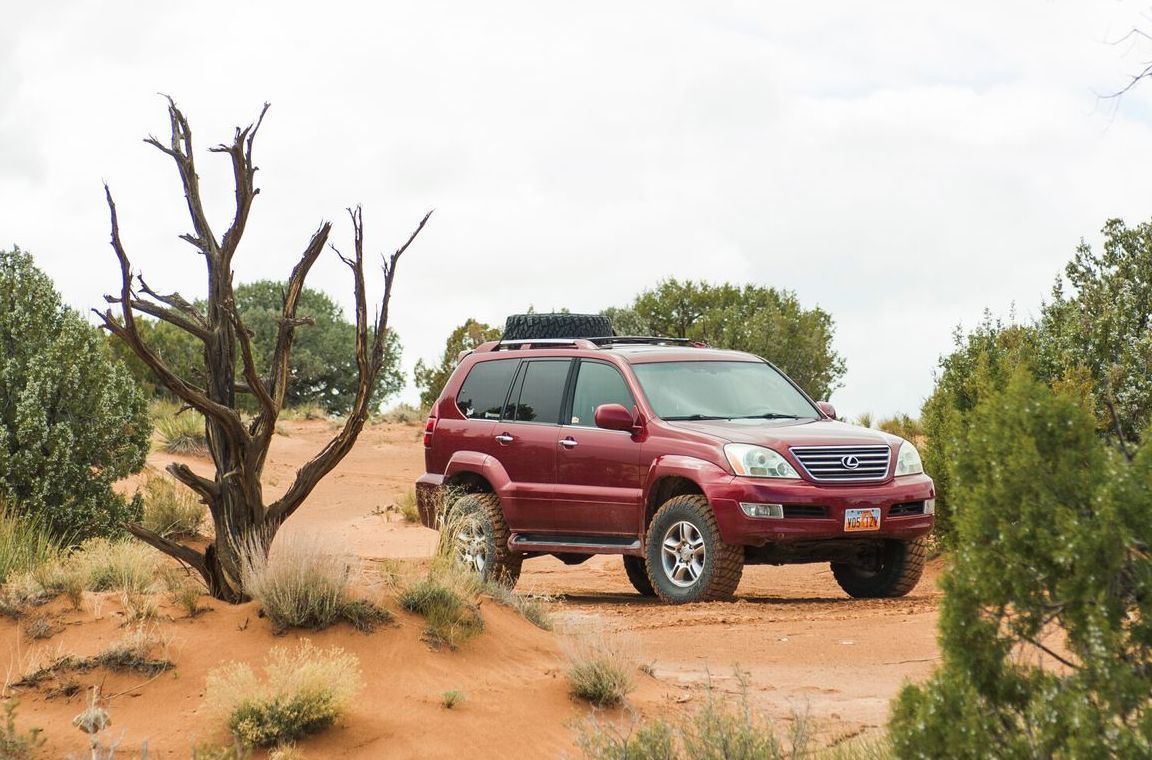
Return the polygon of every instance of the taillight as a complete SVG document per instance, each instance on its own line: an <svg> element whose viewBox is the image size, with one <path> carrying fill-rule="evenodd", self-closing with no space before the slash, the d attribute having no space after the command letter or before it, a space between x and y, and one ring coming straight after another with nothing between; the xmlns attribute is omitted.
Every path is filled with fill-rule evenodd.
<svg viewBox="0 0 1152 760"><path fill-rule="evenodd" d="M426 448L431 448L433 435L435 431L437 421L437 417L433 416L430 416L425 427L423 437L423 446Z"/></svg>

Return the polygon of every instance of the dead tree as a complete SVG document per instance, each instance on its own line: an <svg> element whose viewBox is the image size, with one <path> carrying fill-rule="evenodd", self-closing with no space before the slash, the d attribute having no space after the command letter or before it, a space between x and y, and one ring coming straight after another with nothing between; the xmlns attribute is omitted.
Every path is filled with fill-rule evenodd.
<svg viewBox="0 0 1152 760"><path fill-rule="evenodd" d="M215 539L203 552L156 534L140 525L127 525L133 535L198 571L214 598L236 603L247 599L241 577L242 553L254 551L266 554L278 529L306 500L316 485L351 449L370 412L370 401L385 354L389 308L398 261L426 224L431 212L425 215L405 243L389 257L382 257L384 292L374 319L370 320L365 289L362 218L360 208L349 209L353 230L353 254L347 257L335 251L352 272L356 310L356 356L358 383L353 406L341 430L299 471L284 496L266 505L260 480L289 380L289 363L296 329L310 321L297 316L297 308L308 272L327 245L332 223L324 222L312 236L287 282L271 366L258 368L249 332L234 303L232 264L259 189L254 185L253 143L268 107L266 103L255 123L235 131L233 142L210 148L231 158L235 188L235 212L226 233L217 239L204 210L193 155L192 133L185 117L169 97L171 137L167 145L152 136L145 141L174 160L184 191L193 232L179 236L203 256L207 273L207 296L201 307L175 293L160 294L134 273L121 239L115 203L106 184L105 191L111 218L111 244L120 263L121 291L104 299L116 307L99 314L105 328L122 340L138 355L166 388L205 418L207 443L216 473L209 479L176 462L167 468L173 477L197 493L208 506L215 529ZM206 388L176 375L140 336L137 313L162 320L196 337L203 344ZM248 421L237 408L237 394L250 394L257 400L259 412Z"/></svg>

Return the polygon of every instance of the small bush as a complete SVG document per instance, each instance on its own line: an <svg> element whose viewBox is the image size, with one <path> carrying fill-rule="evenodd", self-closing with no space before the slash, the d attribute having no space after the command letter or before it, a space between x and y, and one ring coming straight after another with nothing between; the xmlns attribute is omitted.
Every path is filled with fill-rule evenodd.
<svg viewBox="0 0 1152 760"><path fill-rule="evenodd" d="M82 581L86 590L95 592L117 590L136 595L147 594L155 581L161 561L161 555L143 543L132 540L115 540L96 538L84 542L64 563L59 579L68 584L68 575L77 574Z"/></svg>
<svg viewBox="0 0 1152 760"><path fill-rule="evenodd" d="M288 408L282 411L280 418L290 420L307 420L328 419L330 415L323 407L314 402L306 402Z"/></svg>
<svg viewBox="0 0 1152 760"><path fill-rule="evenodd" d="M876 426L881 430L898 436L914 443L920 442L925 434L924 427L919 419L913 418L906 414L900 414L880 420Z"/></svg>
<svg viewBox="0 0 1152 760"><path fill-rule="evenodd" d="M237 741L246 746L269 747L295 741L328 728L347 711L352 699L362 688L359 660L355 656L337 648L319 650L306 640L293 650L276 646L270 651L264 666L264 678L260 679L246 663L232 663L211 672L207 678L206 693L210 709L224 719Z"/></svg>
<svg viewBox="0 0 1152 760"><path fill-rule="evenodd" d="M450 690L442 693L441 698L441 704L446 709L452 709L465 701L465 694L458 690Z"/></svg>
<svg viewBox="0 0 1152 760"><path fill-rule="evenodd" d="M397 502L396 507L406 523L420 523L420 516L416 494L414 490L409 490Z"/></svg>
<svg viewBox="0 0 1152 760"><path fill-rule="evenodd" d="M659 720L639 725L634 723L625 730L603 720L593 714L577 727L576 744L588 760L681 760L682 756L677 750L675 732L667 722Z"/></svg>
<svg viewBox="0 0 1152 760"><path fill-rule="evenodd" d="M630 643L618 637L613 637L600 630L579 632L568 646L569 669L567 673L570 693L599 707L613 707L623 703L627 695L634 687L633 674L638 667Z"/></svg>
<svg viewBox="0 0 1152 760"><path fill-rule="evenodd" d="M477 605L468 599L472 594L462 593L459 587L452 582L452 575L445 573L436 573L404 589L399 596L400 605L406 610L424 616L427 626L425 632L426 640L434 647L446 646L451 649L457 649L462 643L482 633L484 625Z"/></svg>
<svg viewBox="0 0 1152 760"><path fill-rule="evenodd" d="M869 428L873 427L874 415L870 412L864 412L858 416L854 424L862 427Z"/></svg>
<svg viewBox="0 0 1152 760"><path fill-rule="evenodd" d="M59 632L60 628L49 618L44 616L35 616L26 620L21 627L24 635L33 640L40 640L50 638L54 635Z"/></svg>
<svg viewBox="0 0 1152 760"><path fill-rule="evenodd" d="M173 668L174 664L168 659L154 656L155 650L164 648L164 643L151 631L142 627L138 627L106 650L79 663L79 669L87 669L93 667L103 667L116 672L130 672L153 676Z"/></svg>
<svg viewBox="0 0 1152 760"><path fill-rule="evenodd" d="M60 547L51 535L45 523L35 516L23 516L0 499L0 583L6 582L10 576L29 571L39 566L54 560L59 556Z"/></svg>
<svg viewBox="0 0 1152 760"><path fill-rule="evenodd" d="M204 419L199 413L188 410L171 415L159 417L155 420L155 428L160 438L162 448L166 453L193 456L206 456L208 452Z"/></svg>
<svg viewBox="0 0 1152 760"><path fill-rule="evenodd" d="M242 568L244 587L257 599L278 633L290 628L323 629L341 620L346 620L362 631L371 631L379 624L390 620L389 613L366 601L351 598L350 586L353 576L359 572L357 564L349 557L325 553L315 543L297 540L280 542L266 557L259 551L246 551Z"/></svg>
<svg viewBox="0 0 1152 760"><path fill-rule="evenodd" d="M397 424L418 425L423 424L428 415L426 411L406 403L402 403L386 411L379 416L379 421L392 424Z"/></svg>
<svg viewBox="0 0 1152 760"><path fill-rule="evenodd" d="M35 728L31 729L26 732L19 732L15 724L16 712L18 705L17 701L9 699L3 702L4 723L0 732L0 758L7 760L27 760L35 756L35 751L46 742L41 735L43 729Z"/></svg>
<svg viewBox="0 0 1152 760"><path fill-rule="evenodd" d="M164 537L196 535L207 511L206 505L189 489L165 476L157 474L149 474L144 481L143 490L143 516L142 523L144 527Z"/></svg>

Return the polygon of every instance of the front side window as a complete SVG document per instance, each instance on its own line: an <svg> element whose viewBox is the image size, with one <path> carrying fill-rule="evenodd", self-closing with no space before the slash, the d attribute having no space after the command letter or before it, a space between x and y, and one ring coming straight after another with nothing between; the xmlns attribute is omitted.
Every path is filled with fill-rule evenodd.
<svg viewBox="0 0 1152 760"><path fill-rule="evenodd" d="M595 409L602 404L619 404L632 411L634 399L619 371L609 364L593 361L582 361L579 368L574 392L571 417L569 423L573 425L595 427Z"/></svg>
<svg viewBox="0 0 1152 760"><path fill-rule="evenodd" d="M571 360L538 360L525 362L515 384L508 406L505 410L504 419L523 422L558 423Z"/></svg>
<svg viewBox="0 0 1152 760"><path fill-rule="evenodd" d="M501 411L514 373L519 363L519 359L504 359L477 363L470 371L457 395L457 406L466 417L474 419L499 419Z"/></svg>
<svg viewBox="0 0 1152 760"><path fill-rule="evenodd" d="M780 418L817 419L822 415L778 370L762 362L712 361L640 363L633 366L633 370L655 413L664 420L677 420Z"/></svg>

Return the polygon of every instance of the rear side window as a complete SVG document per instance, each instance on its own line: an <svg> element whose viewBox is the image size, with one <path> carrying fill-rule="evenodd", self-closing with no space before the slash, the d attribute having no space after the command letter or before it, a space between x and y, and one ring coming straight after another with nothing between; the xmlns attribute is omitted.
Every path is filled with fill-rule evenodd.
<svg viewBox="0 0 1152 760"><path fill-rule="evenodd" d="M504 417L509 420L558 424L571 360L538 360L525 362L515 387Z"/></svg>
<svg viewBox="0 0 1152 760"><path fill-rule="evenodd" d="M520 361L515 359L480 362L472 368L461 387L456 400L457 406L466 417L474 419L499 419L511 380Z"/></svg>
<svg viewBox="0 0 1152 760"><path fill-rule="evenodd" d="M570 424L595 427L594 415L596 407L605 404L620 404L631 411L634 405L632 395L619 371L606 363L591 361L582 361L579 368L574 393Z"/></svg>

